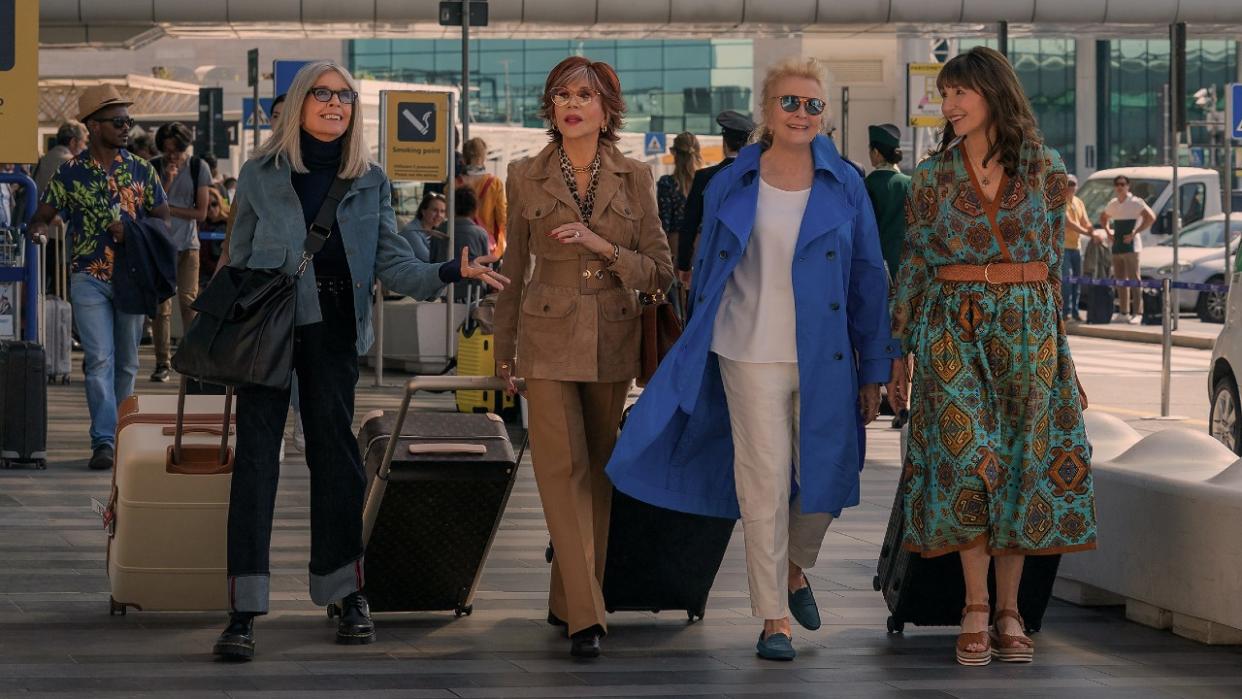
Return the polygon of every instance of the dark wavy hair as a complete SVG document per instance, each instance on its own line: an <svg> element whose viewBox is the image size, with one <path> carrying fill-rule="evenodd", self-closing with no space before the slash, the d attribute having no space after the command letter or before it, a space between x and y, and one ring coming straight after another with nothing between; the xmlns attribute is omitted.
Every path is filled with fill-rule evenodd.
<svg viewBox="0 0 1242 699"><path fill-rule="evenodd" d="M623 116L626 110L619 79L614 69L608 63L592 61L582 56L572 56L563 60L552 69L547 77L538 116L550 124L547 133L553 142L560 143L562 136L555 126L555 107L551 99L552 91L582 78L596 91L604 112L604 129L599 136L602 141L616 143L620 138L617 132L621 129Z"/></svg>
<svg viewBox="0 0 1242 699"><path fill-rule="evenodd" d="M978 46L949 60L941 70L937 79L937 87L942 93L952 87L965 87L980 93L988 106L990 122L996 133L996 141L991 143L983 161L985 166L996 157L1010 177L1016 175L1023 142L1043 142L1031 106L1010 63L999 51L986 47ZM946 152L958 137L951 122L946 122L939 143L929 154L934 155Z"/></svg>

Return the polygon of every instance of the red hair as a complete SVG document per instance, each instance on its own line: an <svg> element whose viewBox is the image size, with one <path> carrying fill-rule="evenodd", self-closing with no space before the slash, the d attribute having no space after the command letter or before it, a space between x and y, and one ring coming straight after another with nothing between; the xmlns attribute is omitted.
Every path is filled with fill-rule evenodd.
<svg viewBox="0 0 1242 699"><path fill-rule="evenodd" d="M562 136L555 126L554 105L550 97L553 91L579 80L584 80L597 92L604 112L604 129L601 133L601 139L614 143L620 139L617 133L622 125L622 116L626 110L619 79L614 69L608 63L592 61L582 56L572 56L563 60L553 68L547 77L538 115L550 124L547 133L552 141L560 143Z"/></svg>

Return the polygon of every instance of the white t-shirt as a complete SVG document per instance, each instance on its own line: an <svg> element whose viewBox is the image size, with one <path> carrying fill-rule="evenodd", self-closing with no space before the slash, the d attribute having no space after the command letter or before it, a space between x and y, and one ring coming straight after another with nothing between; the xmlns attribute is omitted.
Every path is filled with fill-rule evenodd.
<svg viewBox="0 0 1242 699"><path fill-rule="evenodd" d="M755 220L748 245L727 283L714 323L712 351L723 357L737 361L757 363L797 363L796 324L792 277L792 265L801 223L811 190L787 191L770 186L760 178Z"/></svg>
<svg viewBox="0 0 1242 699"><path fill-rule="evenodd" d="M1110 200L1104 209L1110 220L1136 220L1136 227L1140 225L1143 212L1145 211L1155 219L1154 213L1143 199L1131 193L1124 202L1120 201L1115 197ZM1141 252L1143 248L1141 235L1136 235L1134 239L1135 252Z"/></svg>

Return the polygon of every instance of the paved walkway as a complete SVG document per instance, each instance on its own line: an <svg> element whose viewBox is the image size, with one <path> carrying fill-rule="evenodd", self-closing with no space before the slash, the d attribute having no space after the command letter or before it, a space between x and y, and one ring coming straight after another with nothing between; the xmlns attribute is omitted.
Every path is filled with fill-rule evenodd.
<svg viewBox="0 0 1242 699"><path fill-rule="evenodd" d="M1163 327L1159 325L1131 325L1124 323L1099 324L1071 323L1067 325L1067 334L1115 340L1153 344L1161 344L1163 340ZM1193 316L1184 316L1179 319L1178 327L1171 335L1171 345L1181 347L1210 350L1224 325L1200 321Z"/></svg>
<svg viewBox="0 0 1242 699"><path fill-rule="evenodd" d="M1119 608L1085 609L1054 601L1049 609L1034 665L961 668L952 661L952 629L908 629L902 637L885 635L886 608L870 584L898 473L896 433L882 425L868 430L871 460L863 474L863 502L831 527L818 567L810 575L826 619L821 631L794 633L800 656L794 663L777 665L756 659L752 650L759 626L749 617L740 527L716 582L705 620L688 626L682 614L615 613L603 658L592 662L570 660L566 641L545 623L547 571L542 555L547 536L529 463L524 464L470 617L455 620L451 614L380 615L376 645L343 648L332 643L334 628L307 594L308 478L301 458L292 452L283 470L273 549L273 614L258 622L258 658L244 665L214 663L208 651L225 615L132 612L124 617L109 617L104 535L88 501L107 496L109 475L87 471L86 409L80 382L50 389L52 464L46 472L0 471L0 643L0 696L313 697L337 693L355 697L901 697L1012 697L1109 698L1242 696L1242 649L1207 647L1125 621ZM397 389L360 389L358 413L397 405ZM140 392L170 391L142 381Z"/></svg>

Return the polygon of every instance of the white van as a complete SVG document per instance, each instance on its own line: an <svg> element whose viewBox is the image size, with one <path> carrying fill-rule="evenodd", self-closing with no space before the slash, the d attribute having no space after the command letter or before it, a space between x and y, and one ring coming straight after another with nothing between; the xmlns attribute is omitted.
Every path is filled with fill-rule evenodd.
<svg viewBox="0 0 1242 699"><path fill-rule="evenodd" d="M1172 189L1172 168L1167 166L1117 168L1098 171L1079 184L1077 196L1083 200L1090 220L1097 226L1106 205L1115 196L1113 179L1121 174L1129 178L1131 194L1142 198L1157 216L1156 223L1141 235L1141 247L1151 246L1163 241L1172 233L1171 209ZM1214 170L1179 166L1178 173L1181 195L1181 210L1182 226L1186 227L1205 218L1222 212L1220 174Z"/></svg>

